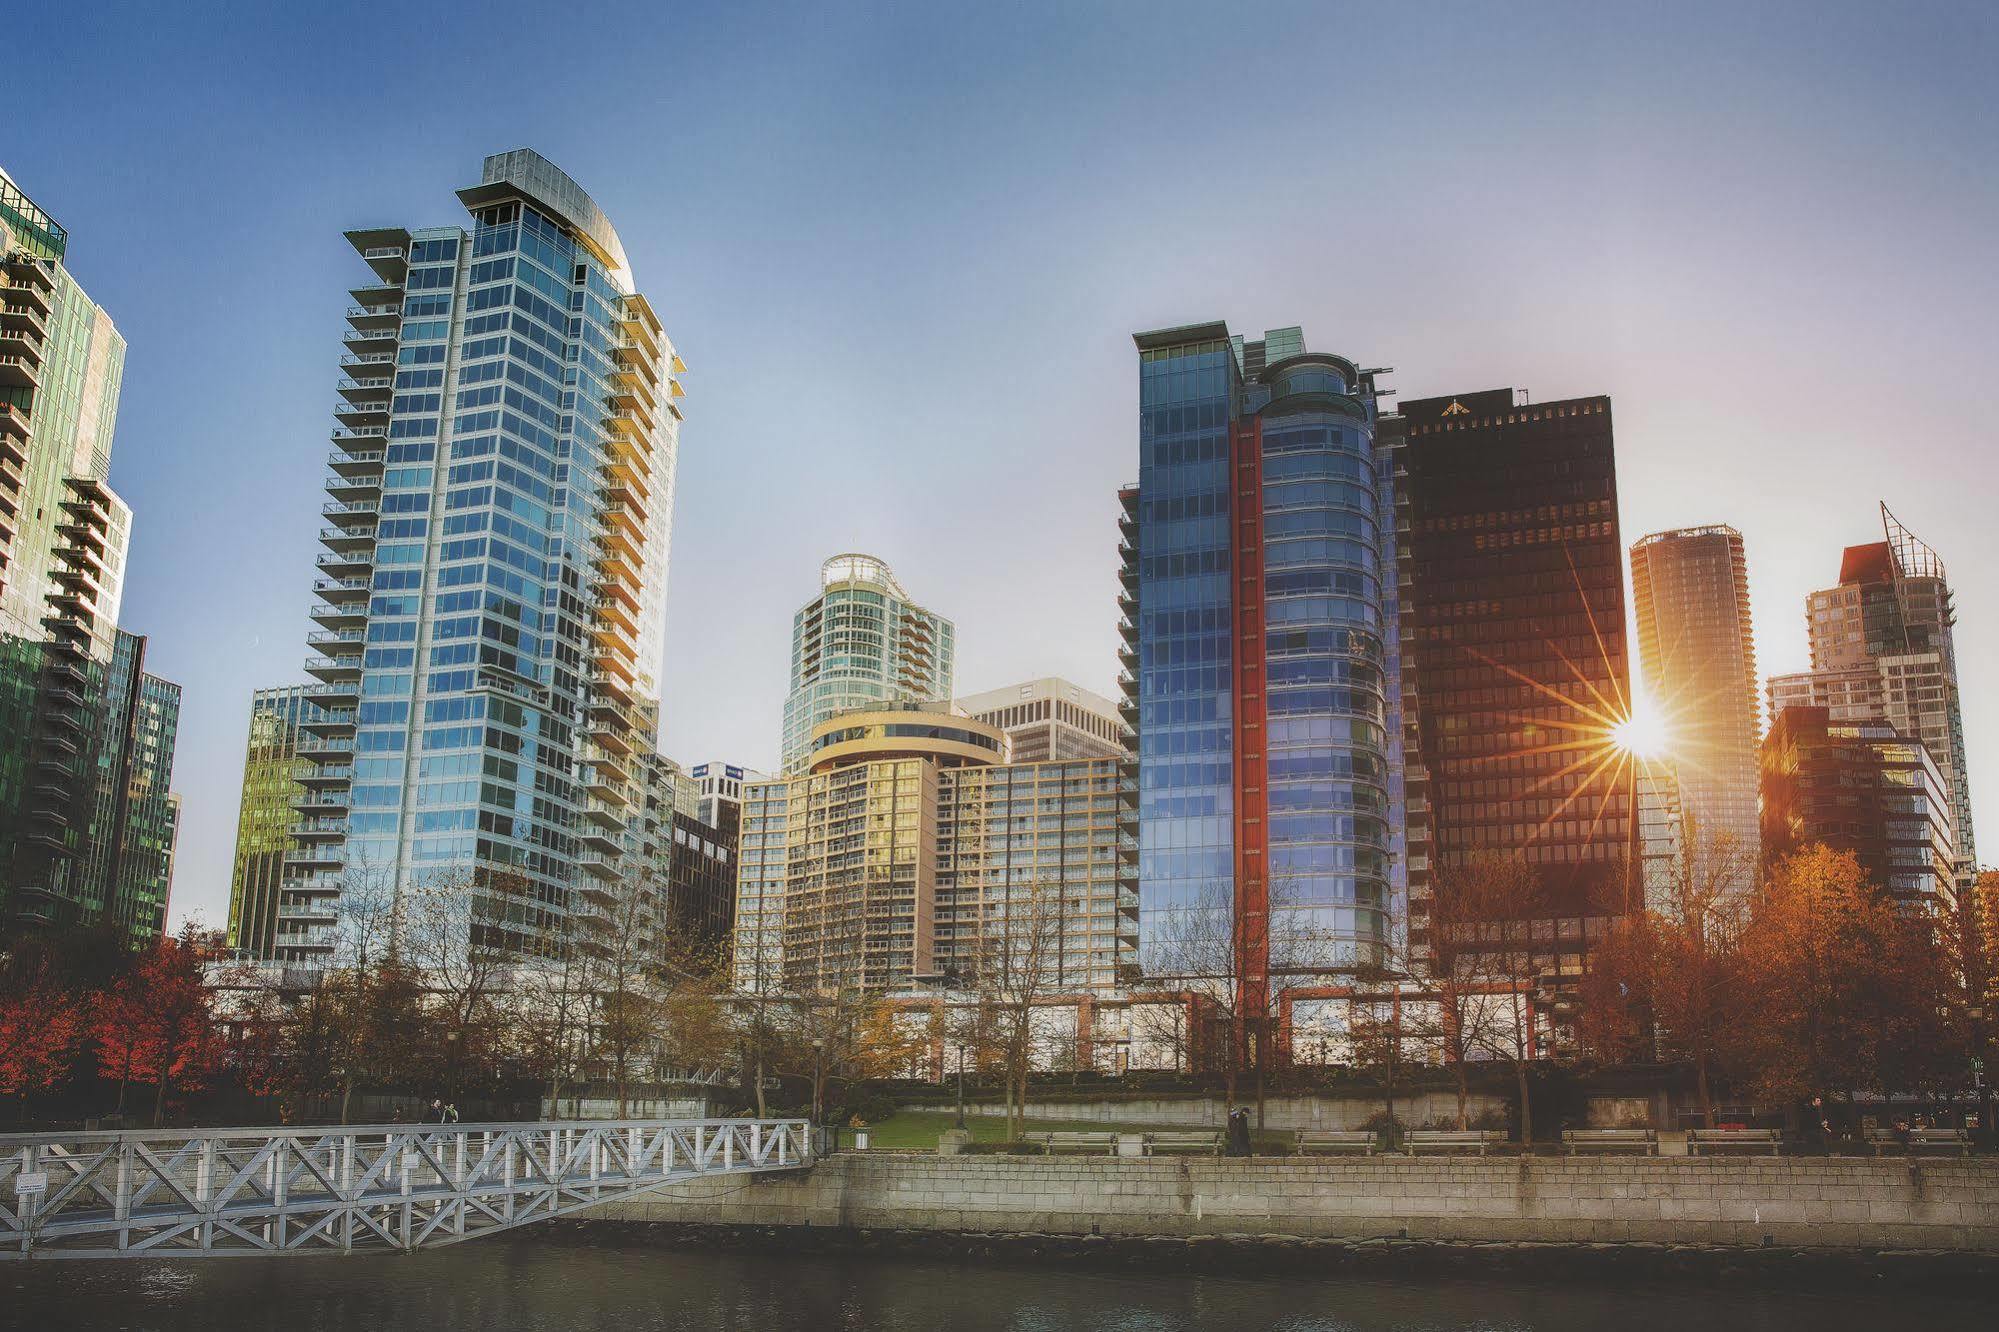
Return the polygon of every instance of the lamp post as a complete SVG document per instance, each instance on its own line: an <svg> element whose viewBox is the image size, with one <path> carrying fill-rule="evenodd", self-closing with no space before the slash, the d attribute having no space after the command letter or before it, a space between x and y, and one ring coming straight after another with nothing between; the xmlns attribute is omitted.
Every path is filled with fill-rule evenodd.
<svg viewBox="0 0 1999 1332"><path fill-rule="evenodd" d="M966 1046L962 1042L957 1045L958 1062L956 1119L955 1128L961 1131L966 1129L965 1090L964 1084L966 1051Z"/></svg>
<svg viewBox="0 0 1999 1332"><path fill-rule="evenodd" d="M824 1040L816 1038L812 1042L814 1053L814 1065L812 1095L812 1121L815 1133L824 1134L822 1104Z"/></svg>
<svg viewBox="0 0 1999 1332"><path fill-rule="evenodd" d="M1967 1008L1966 1015L1972 1026L1974 1056L1971 1065L1979 1102L1979 1126L1977 1141L1988 1150L1999 1143L1999 1138L1994 1131L1991 1085L1987 1069L1987 1027L1988 1011L1982 1003L1974 1003Z"/></svg>

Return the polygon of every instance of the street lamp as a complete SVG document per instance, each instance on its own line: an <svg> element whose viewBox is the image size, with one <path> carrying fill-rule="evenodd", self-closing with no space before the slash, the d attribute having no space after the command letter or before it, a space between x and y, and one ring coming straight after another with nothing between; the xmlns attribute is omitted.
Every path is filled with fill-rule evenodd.
<svg viewBox="0 0 1999 1332"><path fill-rule="evenodd" d="M962 1042L957 1045L958 1063L956 1120L955 1127L962 1132L967 1127L966 1120L964 1086L966 1051L966 1046Z"/></svg>
<svg viewBox="0 0 1999 1332"><path fill-rule="evenodd" d="M824 1040L816 1037L812 1042L814 1053L814 1064L812 1094L812 1121L815 1133L824 1134L822 1101Z"/></svg>
<svg viewBox="0 0 1999 1332"><path fill-rule="evenodd" d="M1999 1143L1999 1138L1994 1132L1991 1086L1986 1065L1987 1036L1986 1021L1989 1013L1983 1004L1975 1003L1967 1007L1966 1014L1972 1026L1974 1056L1971 1065L1979 1102L1979 1120L1978 1141L1988 1149Z"/></svg>

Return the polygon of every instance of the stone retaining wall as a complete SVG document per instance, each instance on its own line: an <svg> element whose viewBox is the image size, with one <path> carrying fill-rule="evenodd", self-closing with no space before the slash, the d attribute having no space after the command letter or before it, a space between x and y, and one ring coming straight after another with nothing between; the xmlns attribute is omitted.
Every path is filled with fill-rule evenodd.
<svg viewBox="0 0 1999 1332"><path fill-rule="evenodd" d="M1999 1161L1930 1159L1560 1158L1050 1158L846 1153L827 1159L806 1174L706 1181L595 1209L586 1219L740 1226L804 1226L908 1230L1175 1236L1242 1234L1480 1242L1617 1243L1947 1250L1999 1253Z"/></svg>

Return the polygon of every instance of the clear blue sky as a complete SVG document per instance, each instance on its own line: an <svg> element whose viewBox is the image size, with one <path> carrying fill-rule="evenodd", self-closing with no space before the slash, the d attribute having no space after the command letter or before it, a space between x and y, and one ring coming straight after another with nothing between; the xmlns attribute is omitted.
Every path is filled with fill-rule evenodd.
<svg viewBox="0 0 1999 1332"><path fill-rule="evenodd" d="M667 624L667 750L684 759L775 760L791 618L827 553L864 548L889 558L914 595L959 622L963 691L1054 673L1106 691L1115 676L1115 485L1136 475L1134 330L1217 317L1244 331L1301 323L1311 345L1396 369L1405 396L1516 384L1536 396L1614 395L1625 533L1725 521L1745 531L1763 669L1804 666L1801 596L1835 579L1842 544L1876 539L1879 497L1943 553L1956 581L1974 789L1989 848L1999 836L1999 599L1995 526L1995 68L1999 23L1990 5L1241 7L1152 4L940 6L339 5L26 6L8 14L0 163L72 232L72 268L131 343L111 480L137 512L124 621L152 638L151 666L186 687L176 782L185 803L175 911L223 918L250 690L299 679L344 293L365 271L339 235L349 226L451 223L485 153L534 146L589 188L620 228L637 275L690 366Z"/></svg>

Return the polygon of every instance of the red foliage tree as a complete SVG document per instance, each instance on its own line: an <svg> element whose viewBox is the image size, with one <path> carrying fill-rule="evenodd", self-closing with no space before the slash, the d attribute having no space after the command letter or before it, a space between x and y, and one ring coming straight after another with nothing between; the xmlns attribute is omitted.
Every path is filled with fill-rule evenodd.
<svg viewBox="0 0 1999 1332"><path fill-rule="evenodd" d="M43 968L0 989L0 1095L20 1097L23 1118L31 1095L51 1090L61 1083L69 1072L71 1055L81 1035L82 1023L77 1004L56 978Z"/></svg>
<svg viewBox="0 0 1999 1332"><path fill-rule="evenodd" d="M165 938L140 956L131 970L102 995L93 1009L90 1030L104 1070L120 1077L119 1112L123 1113L126 1088L132 1080L155 1084L154 1122L159 1124L172 1091L199 1090L219 1068L224 1048L215 1023L212 996L203 973L204 951L192 929L178 937Z"/></svg>

